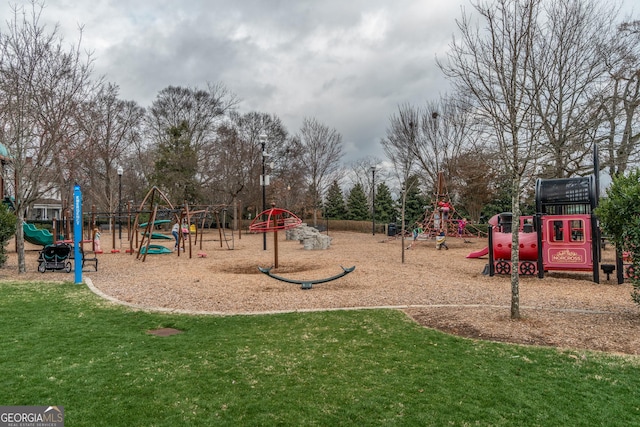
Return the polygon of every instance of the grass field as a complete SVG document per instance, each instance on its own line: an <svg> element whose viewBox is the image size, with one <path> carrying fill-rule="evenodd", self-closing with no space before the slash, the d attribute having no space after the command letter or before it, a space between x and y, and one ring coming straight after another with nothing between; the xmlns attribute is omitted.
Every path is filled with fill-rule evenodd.
<svg viewBox="0 0 640 427"><path fill-rule="evenodd" d="M0 288L0 405L64 405L66 426L121 426L304 425L501 426L640 425L640 358L510 345L463 339L420 327L398 310L372 310L219 317L171 315L131 311L100 300L84 286L35 283L1 283ZM182 330L181 334L165 337L150 335L147 330L166 326Z"/></svg>

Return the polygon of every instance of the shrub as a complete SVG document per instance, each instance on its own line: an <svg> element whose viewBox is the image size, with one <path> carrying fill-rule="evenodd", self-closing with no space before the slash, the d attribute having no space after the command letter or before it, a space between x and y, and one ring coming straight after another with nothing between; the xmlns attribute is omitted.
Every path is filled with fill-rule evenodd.
<svg viewBox="0 0 640 427"><path fill-rule="evenodd" d="M629 278L634 288L632 298L636 304L640 305L640 256L640 217L638 213L640 209L640 169L626 175L614 177L612 184L606 191L606 197L600 203L595 212L603 230L612 240L618 251L624 251L629 253L631 257L631 264Z"/></svg>
<svg viewBox="0 0 640 427"><path fill-rule="evenodd" d="M7 208L6 204L0 204L0 268L6 263L7 255L6 246L8 242L15 234L16 230L17 218L13 212Z"/></svg>

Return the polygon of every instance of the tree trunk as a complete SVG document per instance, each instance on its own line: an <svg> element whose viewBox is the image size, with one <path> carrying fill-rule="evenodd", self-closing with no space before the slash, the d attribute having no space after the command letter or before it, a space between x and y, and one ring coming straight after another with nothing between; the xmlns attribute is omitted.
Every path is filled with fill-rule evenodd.
<svg viewBox="0 0 640 427"><path fill-rule="evenodd" d="M16 230L16 247L18 262L18 272L21 274L26 273L25 247L24 242L24 228L23 230L24 217L23 210L18 208L18 218Z"/></svg>
<svg viewBox="0 0 640 427"><path fill-rule="evenodd" d="M511 319L520 319L519 282L519 231L520 217L519 194L520 182L517 178L513 180L512 207L512 240L511 261L512 265L511 272Z"/></svg>
<svg viewBox="0 0 640 427"><path fill-rule="evenodd" d="M234 231L238 229L238 202L236 198L234 197L232 202L233 208L233 223L232 228Z"/></svg>
<svg viewBox="0 0 640 427"><path fill-rule="evenodd" d="M404 190L402 196L402 201L401 224L401 249L402 247L401 260L402 264L406 263L405 262L405 220L406 198L406 190ZM406 178L405 181L406 183Z"/></svg>

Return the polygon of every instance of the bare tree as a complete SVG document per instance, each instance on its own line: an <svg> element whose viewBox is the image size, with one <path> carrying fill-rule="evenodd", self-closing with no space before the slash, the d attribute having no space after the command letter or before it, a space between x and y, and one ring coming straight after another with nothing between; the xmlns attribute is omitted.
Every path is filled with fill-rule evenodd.
<svg viewBox="0 0 640 427"><path fill-rule="evenodd" d="M458 25L462 39L453 42L446 62L438 61L439 66L450 79L457 90L462 93L467 93L472 97L476 113L479 119L486 121L493 130L493 135L498 146L503 166L511 178L513 192L512 203L513 222L518 225L520 214L520 198L524 176L532 176L531 172L540 125L533 113L530 98L536 89L531 70L533 49L537 28L536 24L539 12L540 0L498 0L490 5L476 3L473 7L485 25L481 32L472 22L470 17L464 14ZM511 305L511 318L520 318L519 286L518 229L516 225L512 234Z"/></svg>
<svg viewBox="0 0 640 427"><path fill-rule="evenodd" d="M603 115L603 123L600 130L603 134L599 139L602 147L601 152L605 158L602 166L608 168L610 177L625 173L630 164L637 163L640 159L640 98L640 21L632 21L620 25L617 32L603 58L607 66L609 78L608 84L604 89L599 107Z"/></svg>
<svg viewBox="0 0 640 427"><path fill-rule="evenodd" d="M317 226L317 211L325 191L334 179L339 178L335 175L340 171L340 161L342 157L342 137L338 132L312 118L305 118L298 137L302 150L301 162L306 174L313 214L313 225Z"/></svg>
<svg viewBox="0 0 640 427"><path fill-rule="evenodd" d="M290 137L283 123L277 116L258 112L242 114L231 112L228 121L218 129L215 144L216 156L209 156L210 161L205 169L207 175L204 184L213 204L232 204L237 207L238 201L253 214L261 206L262 192L259 178L262 173L262 161L264 156L266 174L270 176L269 185L265 187L265 204L274 202L279 206L294 207L302 191L302 169L299 165L300 147L296 140ZM265 145L263 153L262 146L263 141Z"/></svg>
<svg viewBox="0 0 640 427"><path fill-rule="evenodd" d="M84 192L85 198L92 201L102 211L113 212L118 201L116 196L117 187L113 184L118 166L124 166L125 159L131 152L131 148L136 146L141 139L141 128L145 112L143 108L133 101L127 101L119 99L119 87L114 84L107 84L100 87L99 91L88 101L84 105L78 116L78 126L81 131L75 139L74 151L80 155L80 169L70 175L76 182L87 181L88 191Z"/></svg>
<svg viewBox="0 0 640 427"><path fill-rule="evenodd" d="M287 153L288 141L287 131L279 118L265 113L251 112L242 115L232 111L229 122L219 129L216 144L218 155L208 171L211 175L208 181L212 194L216 195L226 203L231 203L241 196L250 204L258 206L262 155L267 153L265 160L268 165L270 175L281 168ZM260 137L263 133L266 137L265 142L265 153L262 152Z"/></svg>
<svg viewBox="0 0 640 427"><path fill-rule="evenodd" d="M129 185L123 186L128 192L127 196L129 201L141 201L147 193L148 189L151 185L154 172L155 163L154 159L157 159L157 149L144 137L139 140L135 141L129 149L132 152L127 155L123 161L123 166L130 172L122 179Z"/></svg>
<svg viewBox="0 0 640 427"><path fill-rule="evenodd" d="M254 179L254 172L258 167L260 147L257 143L257 136L252 139L245 139L240 131L232 126L222 125L218 131L218 145L224 148L217 157L217 163L211 167L211 180L208 185L212 196L210 203L215 204L229 204L234 202L247 188Z"/></svg>
<svg viewBox="0 0 640 427"><path fill-rule="evenodd" d="M415 138L410 149L416 159L417 163L424 172L427 185L434 190L437 186L439 173L447 170L454 171L453 163L460 154L462 149L469 139L468 135L473 129L468 123L470 116L465 109L465 105L452 97L428 102L424 109L420 109Z"/></svg>
<svg viewBox="0 0 640 427"><path fill-rule="evenodd" d="M76 45L64 42L57 26L49 30L39 22L43 6L33 2L30 10L15 7L12 19L7 22L7 29L0 33L0 130L0 140L8 149L15 177L14 190L16 210L18 217L17 239L18 267L20 273L26 272L24 252L24 237L22 224L26 210L34 201L55 189L54 183L64 181L59 176L67 172L56 167L57 154L64 149L73 131L72 118L79 105L84 101L88 93L92 63L90 55L83 54L80 48L81 36Z"/></svg>
<svg viewBox="0 0 640 427"><path fill-rule="evenodd" d="M415 145L420 114L419 110L406 104L398 107L398 115L393 115L390 119L390 127L387 129L386 136L381 142L386 155L393 164L398 181L402 183L403 187L401 191L401 262L405 263L405 246L404 242L405 234L405 212L408 188L406 187L417 180L409 180L414 171L415 161L415 156L412 149Z"/></svg>
<svg viewBox="0 0 640 427"><path fill-rule="evenodd" d="M532 101L535 113L540 117L543 132L539 146L540 154L549 160L544 175L553 178L569 177L591 171L593 129L598 127L597 117L592 116L592 100L606 75L606 62L602 58L612 34L617 8L596 0L551 0L542 3L545 18L538 23L539 28L534 44L529 64L532 78Z"/></svg>

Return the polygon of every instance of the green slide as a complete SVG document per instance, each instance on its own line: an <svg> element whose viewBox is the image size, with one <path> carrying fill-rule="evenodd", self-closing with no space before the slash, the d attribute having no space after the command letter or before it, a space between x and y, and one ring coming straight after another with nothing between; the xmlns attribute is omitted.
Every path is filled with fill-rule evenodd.
<svg viewBox="0 0 640 427"><path fill-rule="evenodd" d="M28 223L24 222L23 225L24 239L28 242L37 245L45 246L53 244L53 236L48 230L44 229L39 229L33 224Z"/></svg>
<svg viewBox="0 0 640 427"><path fill-rule="evenodd" d="M151 244L150 246L149 244L149 249L148 254L168 254L172 253L172 250L161 245L155 245ZM140 253L145 254L147 250L146 246L142 246L141 249Z"/></svg>

